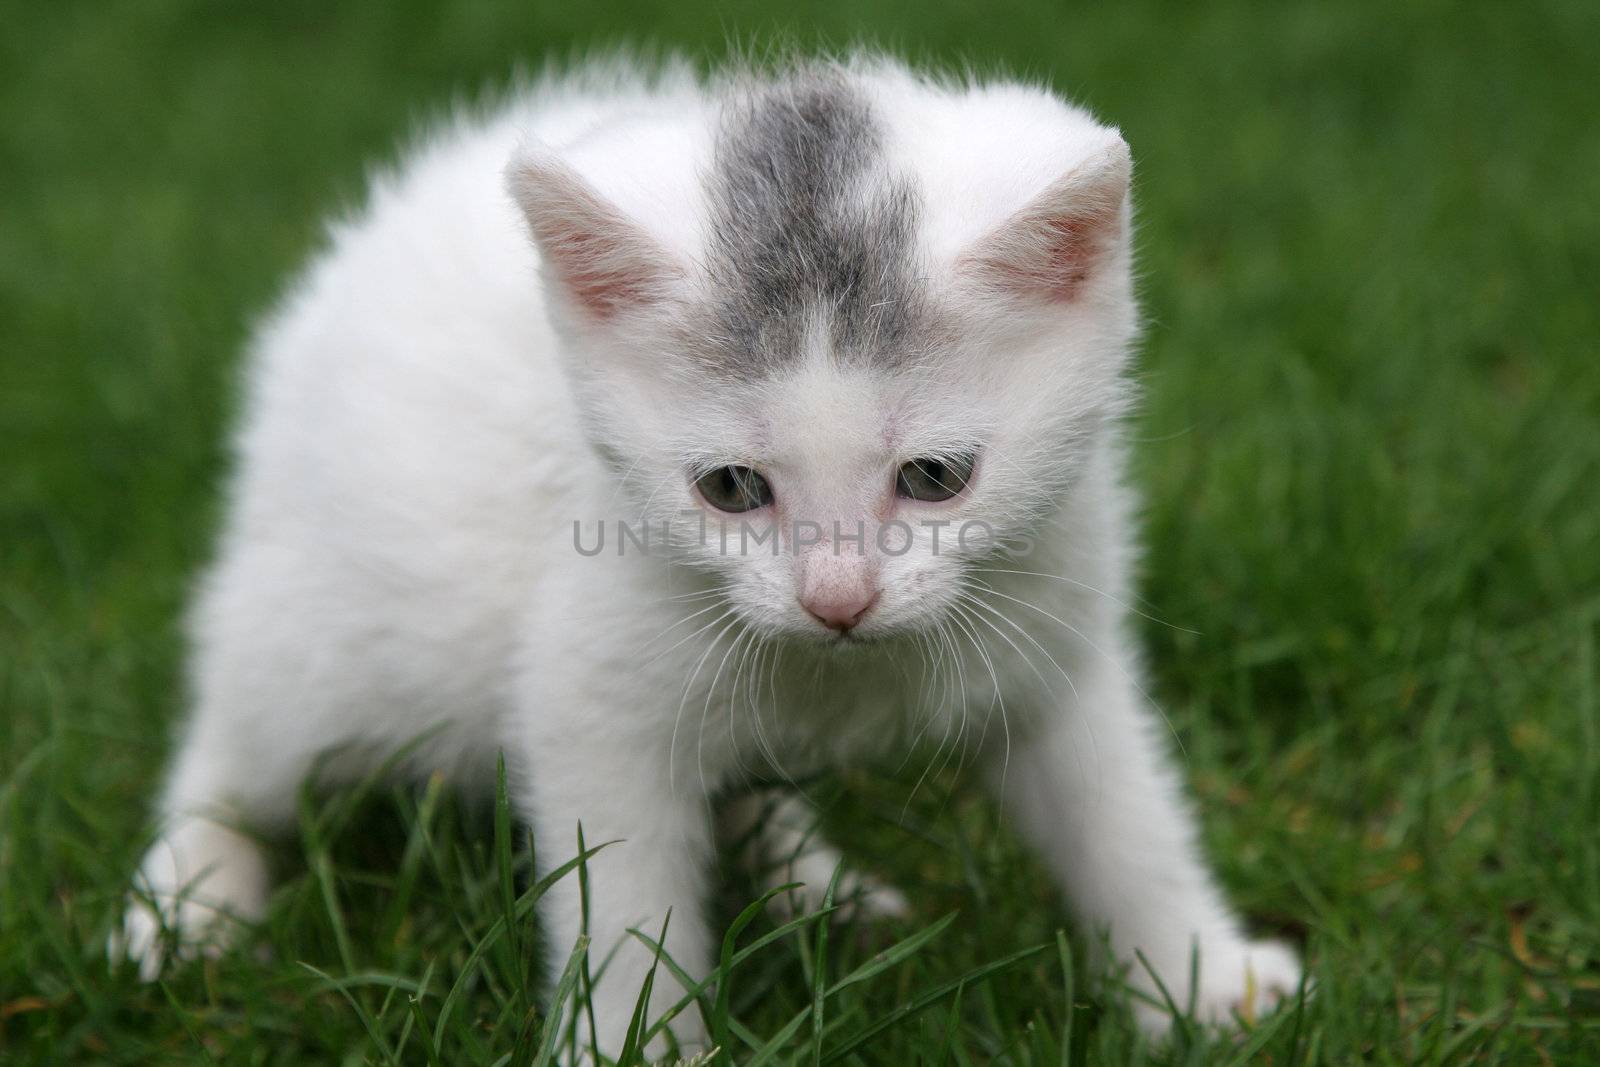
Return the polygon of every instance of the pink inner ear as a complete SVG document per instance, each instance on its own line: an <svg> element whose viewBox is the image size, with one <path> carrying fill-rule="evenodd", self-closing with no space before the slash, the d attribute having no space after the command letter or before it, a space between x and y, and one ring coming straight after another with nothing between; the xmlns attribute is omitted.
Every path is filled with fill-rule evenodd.
<svg viewBox="0 0 1600 1067"><path fill-rule="evenodd" d="M1007 290L1035 295L1051 301L1069 301L1077 295L1098 259L1110 247L1116 226L1115 217L1107 218L1100 215L1062 214L1019 218L1009 225L1010 232L978 259L979 268L992 281Z"/></svg>
<svg viewBox="0 0 1600 1067"><path fill-rule="evenodd" d="M607 320L628 309L641 307L661 297L672 269L669 257L648 233L597 194L570 169L549 159L514 165L510 173L510 189L524 211L546 265L577 306L597 320Z"/></svg>
<svg viewBox="0 0 1600 1067"><path fill-rule="evenodd" d="M1118 138L1102 155L1054 183L1016 215L995 230L968 254L968 264L984 283L1002 291L1051 303L1068 302L1078 297L1103 260L1114 250L1122 230L1122 208L1127 192L1130 165L1125 144Z"/></svg>
<svg viewBox="0 0 1600 1067"><path fill-rule="evenodd" d="M574 220L563 220L564 225L555 232L544 232L539 235L546 255L562 283L575 301L597 318L608 319L624 308L641 306L656 295L662 281L661 271L645 260L619 246L615 236L571 224Z"/></svg>

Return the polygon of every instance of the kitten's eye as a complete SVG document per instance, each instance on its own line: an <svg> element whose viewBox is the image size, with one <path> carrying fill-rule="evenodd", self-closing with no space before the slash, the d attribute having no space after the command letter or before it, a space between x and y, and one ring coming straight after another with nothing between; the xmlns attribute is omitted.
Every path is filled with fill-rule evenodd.
<svg viewBox="0 0 1600 1067"><path fill-rule="evenodd" d="M901 466L897 474L896 489L898 495L908 499L933 502L948 500L960 492L971 478L976 461L976 455L939 459L929 458L913 460Z"/></svg>
<svg viewBox="0 0 1600 1067"><path fill-rule="evenodd" d="M772 503L773 495L769 484L761 474L747 466L729 465L714 469L698 478L695 483L702 496L714 507L724 512L735 513L746 512Z"/></svg>

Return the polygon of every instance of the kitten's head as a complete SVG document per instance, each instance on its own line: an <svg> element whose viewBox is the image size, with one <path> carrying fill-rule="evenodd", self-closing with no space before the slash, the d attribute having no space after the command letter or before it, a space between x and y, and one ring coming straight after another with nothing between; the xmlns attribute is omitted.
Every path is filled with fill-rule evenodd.
<svg viewBox="0 0 1600 1067"><path fill-rule="evenodd" d="M766 80L732 79L666 114L626 121L561 152L526 146L508 175L542 255L552 313L565 341L569 373L593 442L612 467L636 520L673 529L673 557L715 572L730 604L747 625L841 645L930 628L954 609L985 562L1025 541L1055 511L1124 400L1122 366L1135 323L1130 281L1127 148L1119 135L1041 91L1010 86L935 87L889 65L807 68Z"/></svg>

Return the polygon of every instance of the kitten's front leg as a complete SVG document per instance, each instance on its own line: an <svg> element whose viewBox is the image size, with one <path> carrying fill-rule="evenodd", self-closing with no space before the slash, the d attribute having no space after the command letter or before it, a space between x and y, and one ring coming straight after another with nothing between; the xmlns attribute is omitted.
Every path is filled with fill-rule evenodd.
<svg viewBox="0 0 1600 1067"><path fill-rule="evenodd" d="M703 913L714 844L704 796L675 794L668 784L665 752L656 753L649 738L621 736L617 724L572 723L570 737L548 736L525 754L525 780L519 794L532 827L542 874L576 855L578 826L588 848L612 841L587 861L587 926L597 1044L601 1052L614 1059L620 1052L654 954L628 932L631 926L657 940L671 910L665 946L671 957L697 981L708 973L712 958L711 939ZM541 901L540 921L547 940L547 994L552 991L585 920L577 872L558 880ZM651 1024L685 992L664 964L657 969L646 1022ZM703 1045L705 1033L699 1010L691 1005L671 1023L672 1033L686 1053ZM667 1052L664 1035L647 1048L652 1061ZM579 1015L580 1045L589 1044L588 1019Z"/></svg>
<svg viewBox="0 0 1600 1067"><path fill-rule="evenodd" d="M1247 1018L1296 991L1302 970L1294 952L1282 943L1249 940L1212 877L1200 853L1195 822L1178 776L1168 757L1165 727L1134 685L1135 660L1114 635L1107 635L1072 674L1076 692L1065 693L1064 706L1037 724L1037 733L990 766L991 778L1023 834L1039 850L1091 937L1107 931L1112 949L1134 987L1162 1001L1148 972L1153 969L1180 1010L1192 1005L1198 1019L1226 1023L1235 1009ZM1139 1002L1135 1010L1147 1032L1164 1032L1171 1020L1163 1008ZM1198 952L1198 987L1190 990L1193 954ZM1149 970L1137 961L1136 950L1148 961Z"/></svg>

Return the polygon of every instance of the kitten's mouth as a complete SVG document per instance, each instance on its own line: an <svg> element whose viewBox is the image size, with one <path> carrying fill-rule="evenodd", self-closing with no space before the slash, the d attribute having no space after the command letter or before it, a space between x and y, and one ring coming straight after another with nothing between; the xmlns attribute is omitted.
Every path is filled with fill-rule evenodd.
<svg viewBox="0 0 1600 1067"><path fill-rule="evenodd" d="M871 633L862 634L856 628L848 631L832 630L824 634L817 634L818 642L822 647L842 653L847 653L867 648L876 643L882 635Z"/></svg>

